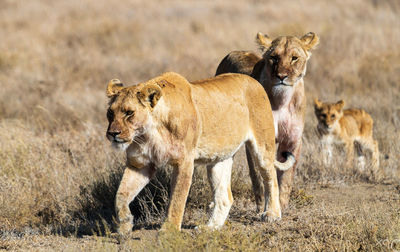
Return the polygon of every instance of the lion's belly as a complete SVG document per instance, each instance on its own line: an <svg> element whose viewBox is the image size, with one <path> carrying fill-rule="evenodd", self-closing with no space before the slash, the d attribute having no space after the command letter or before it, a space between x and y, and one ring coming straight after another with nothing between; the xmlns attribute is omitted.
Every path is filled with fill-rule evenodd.
<svg viewBox="0 0 400 252"><path fill-rule="evenodd" d="M250 125L249 118L249 110L244 104L244 100L231 100L226 97L223 99L215 99L211 101L202 100L202 103L207 102L208 106L199 106L199 114L201 117L201 133L197 142L195 160L198 163L214 163L222 161L233 156L247 138L249 134ZM208 104L214 104L211 106Z"/></svg>
<svg viewBox="0 0 400 252"><path fill-rule="evenodd" d="M222 161L232 157L239 149L243 144L244 140L235 143L231 143L227 145L223 146L214 143L210 145L205 145L201 144L196 148L195 163L196 165L207 164L214 164Z"/></svg>
<svg viewBox="0 0 400 252"><path fill-rule="evenodd" d="M233 156L247 139L248 135L248 130L249 128L248 123L244 122L240 125L237 125L240 123L234 123L227 125L225 121L225 123L220 123L219 127L214 128L213 130L211 129L204 130L199 139L196 149L195 162L204 164L209 163L214 163L222 161Z"/></svg>

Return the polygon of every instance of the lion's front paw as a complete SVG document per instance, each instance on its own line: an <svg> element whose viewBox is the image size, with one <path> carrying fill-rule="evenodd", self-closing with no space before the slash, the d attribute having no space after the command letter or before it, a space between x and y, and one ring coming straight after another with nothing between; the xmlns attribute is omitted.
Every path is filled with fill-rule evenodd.
<svg viewBox="0 0 400 252"><path fill-rule="evenodd" d="M118 245L119 244L123 244L125 242L129 240L130 236L130 234L125 234L125 235L118 233L114 233L110 235L110 238L115 239Z"/></svg>
<svg viewBox="0 0 400 252"><path fill-rule="evenodd" d="M261 219L263 221L265 221L270 223L272 222L279 221L281 218L281 212L279 211L273 212L275 211L267 211L263 213L262 212Z"/></svg>
<svg viewBox="0 0 400 252"><path fill-rule="evenodd" d="M118 230L117 230L119 235L123 236L127 236L131 233L133 226L130 222L125 222L127 223L123 223L118 226Z"/></svg>

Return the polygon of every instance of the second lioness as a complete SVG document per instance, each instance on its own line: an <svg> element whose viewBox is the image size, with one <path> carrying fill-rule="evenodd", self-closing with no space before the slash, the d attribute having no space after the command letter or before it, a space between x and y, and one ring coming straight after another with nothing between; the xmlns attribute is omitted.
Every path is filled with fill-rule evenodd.
<svg viewBox="0 0 400 252"><path fill-rule="evenodd" d="M268 37L259 33L257 34L256 41L263 52L262 58L252 52L244 51L235 51L230 53L222 60L217 69L216 75L229 72L241 73L250 75L260 82L267 93L271 103L275 126L276 139L278 146L277 155L277 159L281 161L285 160L285 152L292 152L297 160L299 159L304 123L304 119L306 102L303 78L306 72L306 64L311 55L311 50L319 43L319 39L314 33L310 32L300 38L292 36L282 36L272 40ZM278 171L278 177L280 192L280 201L282 208L285 208L288 204L290 194L292 187L296 163L292 169L282 172ZM258 209L261 209L262 203L262 187L248 154L249 166L257 203Z"/></svg>
<svg viewBox="0 0 400 252"><path fill-rule="evenodd" d="M243 144L247 146L270 194L266 196L266 201L264 216L269 222L281 218L281 212L277 179L274 165L280 169L286 169L292 166L295 161L292 155L285 163L280 163L275 160L275 144L274 127L271 108L267 95L260 84L252 78L242 74L228 74L205 80L190 83L183 77L175 73L167 73L146 82L125 88L118 80L112 80L107 87L107 94L110 99L110 105L107 115L109 122L107 137L115 147L126 149L127 165L116 196L116 211L119 224L118 230L122 234L128 233L132 227L132 216L129 210L129 204L150 180L157 170L169 166L173 167L171 196L168 212L167 223L180 230L185 205L191 183L194 165L206 165L213 194L213 212L208 227L217 228L223 226L233 201L230 184L232 157Z"/></svg>

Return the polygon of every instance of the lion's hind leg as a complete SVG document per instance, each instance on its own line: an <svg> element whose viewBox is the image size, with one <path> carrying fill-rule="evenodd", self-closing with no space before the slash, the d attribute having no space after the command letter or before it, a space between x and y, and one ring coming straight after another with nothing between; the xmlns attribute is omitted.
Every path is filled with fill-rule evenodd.
<svg viewBox="0 0 400 252"><path fill-rule="evenodd" d="M370 146L372 153L372 165L374 173L379 173L380 169L379 155L379 151L378 142L376 140L372 140Z"/></svg>
<svg viewBox="0 0 400 252"><path fill-rule="evenodd" d="M213 207L211 217L207 225L210 228L217 229L223 226L228 215L231 207L233 203L233 199L231 189L231 173L233 161L232 158L230 158L211 166L207 166L207 173L210 185L212 189L213 195Z"/></svg>
<svg viewBox="0 0 400 252"><path fill-rule="evenodd" d="M366 163L365 158L365 154L363 149L362 142L361 144L358 140L354 141L354 149L356 150L357 156L357 160L356 158L357 163L357 167L362 173L365 169Z"/></svg>
<svg viewBox="0 0 400 252"><path fill-rule="evenodd" d="M259 143L256 143L256 141L250 141L246 143L246 147L251 155L255 165L260 172L260 174L264 181L264 185L265 191L264 193L265 203L264 211L262 215L262 218L270 222L281 219L281 209L279 199L279 190L277 178L277 174L274 166L275 154L275 148L271 147L267 149L266 147Z"/></svg>

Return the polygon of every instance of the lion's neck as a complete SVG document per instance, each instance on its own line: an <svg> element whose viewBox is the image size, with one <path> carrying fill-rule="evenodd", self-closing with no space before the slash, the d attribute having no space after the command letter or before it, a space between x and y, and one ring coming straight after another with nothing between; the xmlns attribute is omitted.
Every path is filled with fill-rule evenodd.
<svg viewBox="0 0 400 252"><path fill-rule="evenodd" d="M170 159L172 150L170 145L170 141L168 135L157 127L150 127L144 134L135 138L132 143L129 147L127 151L128 160L134 167L140 166L144 166L152 164L157 167L161 167L165 165Z"/></svg>
<svg viewBox="0 0 400 252"><path fill-rule="evenodd" d="M271 105L272 110L275 111L284 109L288 109L289 111L294 110L299 110L303 106L304 90L304 84L303 79L301 79L295 83L293 87L277 86L273 86L272 83L265 81L264 80L263 85L267 92Z"/></svg>

